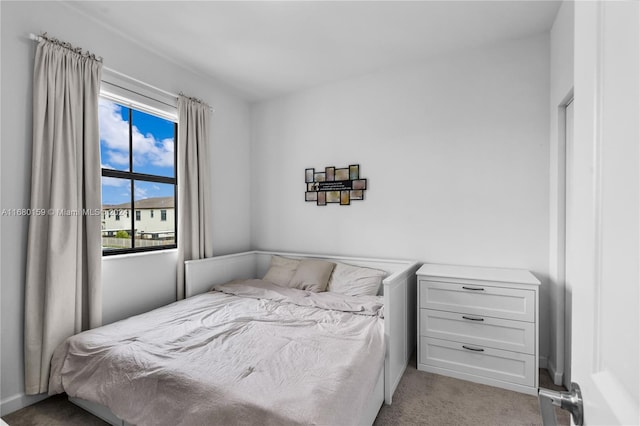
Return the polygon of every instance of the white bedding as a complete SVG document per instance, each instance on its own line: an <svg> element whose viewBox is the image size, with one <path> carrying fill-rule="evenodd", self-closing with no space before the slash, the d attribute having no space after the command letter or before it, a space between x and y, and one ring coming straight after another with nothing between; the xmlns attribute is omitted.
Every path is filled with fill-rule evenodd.
<svg viewBox="0 0 640 426"><path fill-rule="evenodd" d="M215 291L192 297L153 311L73 336L65 341L54 353L49 386L49 394L65 392L69 395L105 405L123 420L137 425L296 424L347 425L359 420L384 363L384 332L381 298L376 296L348 297L326 292L316 293L277 286L264 281L250 281L217 286Z"/></svg>

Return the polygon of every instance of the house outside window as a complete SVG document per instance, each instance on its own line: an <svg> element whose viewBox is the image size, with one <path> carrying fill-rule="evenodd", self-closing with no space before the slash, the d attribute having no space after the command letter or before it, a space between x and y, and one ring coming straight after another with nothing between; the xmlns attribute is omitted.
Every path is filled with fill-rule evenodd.
<svg viewBox="0 0 640 426"><path fill-rule="evenodd" d="M102 165L102 239L103 255L107 255L176 248L177 213L176 208L177 182L176 161L177 120L166 115L152 113L142 107L125 105L125 102L118 102L107 95L100 97L99 108L101 161ZM154 219L153 210L161 209L162 221ZM128 219L120 220L124 215Z"/></svg>

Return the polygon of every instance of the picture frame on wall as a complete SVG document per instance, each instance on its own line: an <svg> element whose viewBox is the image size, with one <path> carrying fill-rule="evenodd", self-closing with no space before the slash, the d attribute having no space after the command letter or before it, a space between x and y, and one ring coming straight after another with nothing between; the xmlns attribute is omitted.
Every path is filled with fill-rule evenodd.
<svg viewBox="0 0 640 426"><path fill-rule="evenodd" d="M314 182L314 178L315 170L314 168L310 168L305 170L305 181L306 183L310 183Z"/></svg>
<svg viewBox="0 0 640 426"><path fill-rule="evenodd" d="M347 168L342 168L340 169L335 169L335 179L333 180L340 181L344 181L349 179L349 169Z"/></svg>
<svg viewBox="0 0 640 426"><path fill-rule="evenodd" d="M359 179L359 165L350 165L349 168L349 179L351 180L355 180Z"/></svg>
<svg viewBox="0 0 640 426"><path fill-rule="evenodd" d="M357 180L352 181L352 189L357 190L367 190L366 179L359 179Z"/></svg>
<svg viewBox="0 0 640 426"><path fill-rule="evenodd" d="M355 201L364 200L364 192L367 188L367 179L361 178L360 171L360 166L357 164L352 164L346 167L338 168L332 166L328 166L320 169L321 171L316 171L316 168L305 168L305 202L315 202L319 206L325 206L329 204L350 205L352 200Z"/></svg>
<svg viewBox="0 0 640 426"><path fill-rule="evenodd" d="M334 181L335 179L335 167L326 167L325 170L325 177L326 181Z"/></svg>
<svg viewBox="0 0 640 426"><path fill-rule="evenodd" d="M327 191L326 194L326 202L329 203L340 203L340 191Z"/></svg>
<svg viewBox="0 0 640 426"><path fill-rule="evenodd" d="M325 206L326 204L326 192L317 192L317 205L320 206Z"/></svg>
<svg viewBox="0 0 640 426"><path fill-rule="evenodd" d="M350 191L346 190L340 192L340 204L343 205L349 205L350 203Z"/></svg>

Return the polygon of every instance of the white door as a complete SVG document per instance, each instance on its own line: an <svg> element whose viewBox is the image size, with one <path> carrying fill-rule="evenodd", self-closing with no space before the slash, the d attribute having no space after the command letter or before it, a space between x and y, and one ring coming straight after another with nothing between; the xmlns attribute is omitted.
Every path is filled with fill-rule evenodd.
<svg viewBox="0 0 640 426"><path fill-rule="evenodd" d="M589 425L640 424L640 313L640 249L640 173L640 4L636 1L615 2L605 1L575 1L574 142L568 157L567 232L567 282L572 294L572 380L581 387L584 404L584 422Z"/></svg>

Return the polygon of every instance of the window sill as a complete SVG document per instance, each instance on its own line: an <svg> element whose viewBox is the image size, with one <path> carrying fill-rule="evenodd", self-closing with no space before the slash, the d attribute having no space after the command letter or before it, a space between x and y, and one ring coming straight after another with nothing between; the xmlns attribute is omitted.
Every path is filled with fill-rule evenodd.
<svg viewBox="0 0 640 426"><path fill-rule="evenodd" d="M102 255L102 261L116 260L120 259L137 257L144 256L157 256L170 254L177 253L178 249L176 248L170 248L172 249L157 250L140 252L132 253L114 254L106 256Z"/></svg>

